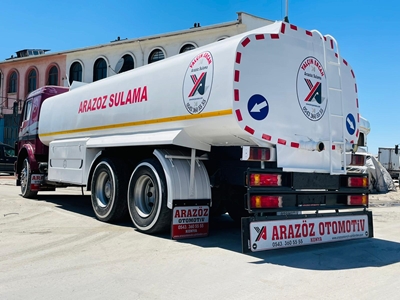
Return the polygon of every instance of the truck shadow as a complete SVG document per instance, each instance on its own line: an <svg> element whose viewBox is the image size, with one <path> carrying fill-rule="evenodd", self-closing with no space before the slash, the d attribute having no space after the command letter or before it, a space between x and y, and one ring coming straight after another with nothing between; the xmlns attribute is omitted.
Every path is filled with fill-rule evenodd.
<svg viewBox="0 0 400 300"><path fill-rule="evenodd" d="M72 194L74 195L55 195L39 193L36 200L44 201L56 204L58 208L82 215L95 218L95 215L92 208L91 204L91 200L90 196L86 195Z"/></svg>
<svg viewBox="0 0 400 300"><path fill-rule="evenodd" d="M250 254L252 256L262 260L253 263L255 264L269 263L302 269L319 270L340 270L373 267L381 267L400 262L400 243L374 238L371 239L367 239L338 242L327 244L312 245L294 248L290 248Z"/></svg>
<svg viewBox="0 0 400 300"><path fill-rule="evenodd" d="M373 267L380 267L400 262L400 243L384 240L377 238L364 239L339 242L273 250L243 254L256 259L250 264L263 264L267 263L302 269L315 270L340 270ZM241 254L241 231L239 225L232 221L228 215L222 215L222 216L211 218L209 236L205 238L197 238L173 241L184 244L189 244L203 248L219 248ZM92 218L96 218L92 209L90 196L84 195L39 195L37 200L49 202L56 204L58 208ZM119 226L130 227L135 230L131 221L128 219L115 224ZM170 233L163 233L155 236L162 239L171 239Z"/></svg>
<svg viewBox="0 0 400 300"><path fill-rule="evenodd" d="M373 267L380 267L400 262L400 243L384 240L377 238L368 238L370 239L353 240L331 243L311 245L258 252L251 252L243 254L258 259L250 264L263 264L267 263L295 268L313 270L340 270ZM210 237L204 238L183 240L178 242L192 244L200 247L209 248L222 248L234 252L241 253L241 231L238 225L231 221L228 215L224 215L210 221Z"/></svg>
<svg viewBox="0 0 400 300"><path fill-rule="evenodd" d="M51 203L56 204L58 209L66 210L66 211L74 213L91 218L96 219L92 206L91 201L91 195L69 194L61 195L47 194L43 194L43 191L40 195L39 193L36 201L45 201ZM127 215L124 219L114 224L115 225L135 228Z"/></svg>

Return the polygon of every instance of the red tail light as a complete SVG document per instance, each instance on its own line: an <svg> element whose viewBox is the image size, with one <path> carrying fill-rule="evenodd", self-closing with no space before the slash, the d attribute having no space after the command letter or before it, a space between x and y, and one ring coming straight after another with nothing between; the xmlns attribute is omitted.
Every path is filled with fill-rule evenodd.
<svg viewBox="0 0 400 300"><path fill-rule="evenodd" d="M352 195L347 197L347 204L350 205L367 205L368 203L368 196L366 195Z"/></svg>
<svg viewBox="0 0 400 300"><path fill-rule="evenodd" d="M268 148L251 148L250 153L250 160L259 160L266 161L270 159L270 149Z"/></svg>
<svg viewBox="0 0 400 300"><path fill-rule="evenodd" d="M351 161L350 165L359 166L364 166L365 164L366 157L367 156L363 155L352 154Z"/></svg>
<svg viewBox="0 0 400 300"><path fill-rule="evenodd" d="M366 177L349 177L348 180L348 187L368 187L368 178Z"/></svg>
<svg viewBox="0 0 400 300"><path fill-rule="evenodd" d="M251 208L277 208L282 207L282 197L280 196L263 196L253 195L255 196L251 196L250 203Z"/></svg>
<svg viewBox="0 0 400 300"><path fill-rule="evenodd" d="M259 161L267 161L271 160L271 150L270 148L250 147L243 147L242 158L242 160Z"/></svg>
<svg viewBox="0 0 400 300"><path fill-rule="evenodd" d="M282 184L281 175L279 174L251 174L250 177L250 186L281 186Z"/></svg>

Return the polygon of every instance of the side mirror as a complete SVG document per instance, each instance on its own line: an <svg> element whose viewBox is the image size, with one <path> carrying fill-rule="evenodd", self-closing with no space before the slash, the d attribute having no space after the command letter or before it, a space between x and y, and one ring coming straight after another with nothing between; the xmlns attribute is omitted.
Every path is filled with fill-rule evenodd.
<svg viewBox="0 0 400 300"><path fill-rule="evenodd" d="M400 146L396 145L395 146L395 153L397 156L398 152L398 147Z"/></svg>

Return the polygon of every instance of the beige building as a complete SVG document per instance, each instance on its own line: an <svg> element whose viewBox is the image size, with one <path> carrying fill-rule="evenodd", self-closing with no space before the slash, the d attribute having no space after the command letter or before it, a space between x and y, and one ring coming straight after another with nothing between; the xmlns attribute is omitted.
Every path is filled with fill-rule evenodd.
<svg viewBox="0 0 400 300"><path fill-rule="evenodd" d="M17 123L16 118L13 114L13 104L17 101L20 114L23 101L30 92L45 85L54 85L69 86L74 80L88 83L145 65L199 47L257 28L270 24L272 21L257 17L243 12L238 12L236 21L207 26L202 26L196 22L190 29L135 39L122 39L118 38L111 43L59 52L54 52L38 49L29 49L18 51L16 56L0 62L0 141L11 144L17 139Z"/></svg>

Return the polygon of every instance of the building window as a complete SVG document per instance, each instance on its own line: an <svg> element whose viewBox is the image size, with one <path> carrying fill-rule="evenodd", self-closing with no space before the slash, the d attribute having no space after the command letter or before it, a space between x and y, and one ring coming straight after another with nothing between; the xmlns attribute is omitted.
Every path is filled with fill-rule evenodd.
<svg viewBox="0 0 400 300"><path fill-rule="evenodd" d="M8 93L16 93L17 91L17 73L14 71L9 78L8 91Z"/></svg>
<svg viewBox="0 0 400 300"><path fill-rule="evenodd" d="M123 61L123 64L119 72L117 73L122 73L128 71L128 70L132 70L134 68L134 64L133 57L131 55L127 54L122 57Z"/></svg>
<svg viewBox="0 0 400 300"><path fill-rule="evenodd" d="M97 59L94 65L93 76L93 81L96 81L107 77L107 66L106 61L102 58L98 58L100 59Z"/></svg>
<svg viewBox="0 0 400 300"><path fill-rule="evenodd" d="M186 44L181 48L179 53L183 53L189 51L196 48L195 47L195 46L191 44Z"/></svg>
<svg viewBox="0 0 400 300"><path fill-rule="evenodd" d="M58 85L58 68L56 66L52 66L50 70L48 76L47 84L50 85Z"/></svg>
<svg viewBox="0 0 400 300"><path fill-rule="evenodd" d="M71 65L69 75L69 82L71 85L73 81L77 81L82 82L82 66L79 62L75 62Z"/></svg>
<svg viewBox="0 0 400 300"><path fill-rule="evenodd" d="M29 73L28 78L28 93L33 91L36 90L37 86L36 85L37 79L37 75L36 70L32 69Z"/></svg>
<svg viewBox="0 0 400 300"><path fill-rule="evenodd" d="M149 64L163 59L165 58L163 51L159 49L156 49L152 51L149 57L148 62Z"/></svg>

